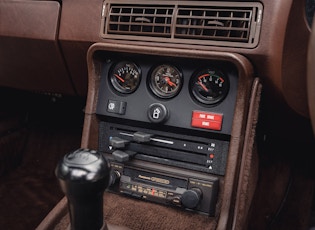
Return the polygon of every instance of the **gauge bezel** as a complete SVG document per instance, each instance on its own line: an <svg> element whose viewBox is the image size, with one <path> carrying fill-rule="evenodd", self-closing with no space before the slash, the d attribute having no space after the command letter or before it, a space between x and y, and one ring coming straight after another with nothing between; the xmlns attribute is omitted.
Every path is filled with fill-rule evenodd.
<svg viewBox="0 0 315 230"><path fill-rule="evenodd" d="M142 76L142 72L140 66L136 63L134 61L124 60L122 61L118 61L112 64L111 68L110 68L108 77L110 84L114 90L116 92L122 94L130 94L136 91L140 84ZM132 88L128 89L129 88L124 88L118 81L116 77L114 75L115 72L127 65L128 64L129 64L133 66L133 70L134 68L138 73L139 76L137 81Z"/></svg>
<svg viewBox="0 0 315 230"><path fill-rule="evenodd" d="M179 94L184 83L182 82L184 81L183 74L180 68L179 69L176 65L169 63L162 63L152 67L150 71L149 71L147 83L150 89L150 90L153 94L155 96L162 99L168 99L173 98ZM168 66L175 70L177 74L179 77L179 82L177 85L176 90L167 92L162 91L156 84L155 78L156 74L160 68L163 68L163 66Z"/></svg>
<svg viewBox="0 0 315 230"><path fill-rule="evenodd" d="M222 70L209 66L211 67L206 67L200 68L193 73L190 79L189 88L190 93L192 97L196 102L201 104L205 106L212 106L216 105L221 102L225 99L229 92L230 86L230 81L228 75ZM198 77L206 73L212 71L213 71L218 75L224 79L224 87L223 91L221 95L211 99L212 98L207 98L204 96L199 92L195 90L196 84Z"/></svg>

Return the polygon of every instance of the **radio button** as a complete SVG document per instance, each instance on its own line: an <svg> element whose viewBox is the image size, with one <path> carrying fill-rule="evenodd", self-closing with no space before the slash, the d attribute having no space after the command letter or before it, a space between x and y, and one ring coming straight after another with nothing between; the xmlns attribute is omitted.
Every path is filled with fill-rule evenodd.
<svg viewBox="0 0 315 230"><path fill-rule="evenodd" d="M171 200L170 200L172 204L178 206L182 206L181 197L179 196L175 196L174 198L173 196Z"/></svg>

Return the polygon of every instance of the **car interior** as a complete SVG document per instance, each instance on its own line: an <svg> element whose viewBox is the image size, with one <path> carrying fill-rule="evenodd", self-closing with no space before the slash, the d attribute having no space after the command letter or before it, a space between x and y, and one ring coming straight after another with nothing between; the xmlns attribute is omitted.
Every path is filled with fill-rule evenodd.
<svg viewBox="0 0 315 230"><path fill-rule="evenodd" d="M17 230L204 230L315 230L315 59L315 0L159 0L0 0L0 229Z"/></svg>

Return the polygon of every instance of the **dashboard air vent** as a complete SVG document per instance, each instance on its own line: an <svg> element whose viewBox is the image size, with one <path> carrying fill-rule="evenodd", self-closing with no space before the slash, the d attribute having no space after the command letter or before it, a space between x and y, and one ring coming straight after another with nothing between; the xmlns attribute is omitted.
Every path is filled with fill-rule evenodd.
<svg viewBox="0 0 315 230"><path fill-rule="evenodd" d="M124 34L131 35L148 36L171 37L171 27L173 12L174 9L166 6L142 6L132 5L128 6L122 5L112 5L108 14L107 34Z"/></svg>
<svg viewBox="0 0 315 230"><path fill-rule="evenodd" d="M174 38L187 38L209 40L227 41L236 42L243 42L248 43L250 38L250 27L253 13L254 13L252 9L222 8L205 9L197 8L198 9L190 8L179 8L178 11Z"/></svg>
<svg viewBox="0 0 315 230"><path fill-rule="evenodd" d="M168 1L164 0L158 1L152 1L138 0L136 4L129 0L105 0L103 7L101 35L104 38L127 40L146 41L199 45L208 45L234 47L254 48L258 45L262 16L262 5L257 2L230 2L192 1Z"/></svg>

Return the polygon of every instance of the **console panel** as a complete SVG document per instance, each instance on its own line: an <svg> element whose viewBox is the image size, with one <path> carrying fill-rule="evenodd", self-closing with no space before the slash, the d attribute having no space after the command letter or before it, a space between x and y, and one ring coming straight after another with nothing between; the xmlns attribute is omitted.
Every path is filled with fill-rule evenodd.
<svg viewBox="0 0 315 230"><path fill-rule="evenodd" d="M231 62L200 59L196 58L170 57L154 55L140 55L128 53L102 51L101 55L100 81L96 113L99 120L99 135L98 148L107 158L112 166L111 179L109 191L149 201L180 208L208 215L214 216L220 188L220 181L225 175L235 108L238 84L238 70Z"/></svg>

